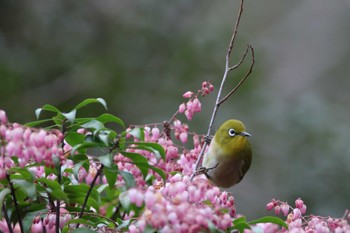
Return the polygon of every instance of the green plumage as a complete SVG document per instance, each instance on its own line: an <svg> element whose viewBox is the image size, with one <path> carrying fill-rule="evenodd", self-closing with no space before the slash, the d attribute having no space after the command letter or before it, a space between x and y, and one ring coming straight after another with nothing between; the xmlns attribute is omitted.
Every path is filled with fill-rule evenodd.
<svg viewBox="0 0 350 233"><path fill-rule="evenodd" d="M244 124L238 120L231 119L223 123L219 128L212 140L208 150L204 157L202 166L206 168L207 172L205 174L211 182L220 187L228 188L240 182L243 177L250 167L252 159L252 150L250 144L247 139L250 135L245 130Z"/></svg>

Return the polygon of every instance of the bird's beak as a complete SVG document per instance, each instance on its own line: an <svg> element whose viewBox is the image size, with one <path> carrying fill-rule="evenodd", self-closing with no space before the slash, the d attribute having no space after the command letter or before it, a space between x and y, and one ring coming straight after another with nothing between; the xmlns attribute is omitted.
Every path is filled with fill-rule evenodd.
<svg viewBox="0 0 350 233"><path fill-rule="evenodd" d="M252 135L244 131L244 132L239 133L239 135L247 137L251 137Z"/></svg>

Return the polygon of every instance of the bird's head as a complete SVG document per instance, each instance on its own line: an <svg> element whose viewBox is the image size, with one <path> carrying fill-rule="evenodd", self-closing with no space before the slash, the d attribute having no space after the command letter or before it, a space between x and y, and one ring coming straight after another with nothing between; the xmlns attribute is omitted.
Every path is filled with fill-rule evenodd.
<svg viewBox="0 0 350 233"><path fill-rule="evenodd" d="M239 148L244 146L246 142L246 138L251 136L246 130L244 125L241 121L234 119L230 119L232 120L228 120L221 125L215 135L214 139L217 144L221 145L224 150L234 150L239 149Z"/></svg>

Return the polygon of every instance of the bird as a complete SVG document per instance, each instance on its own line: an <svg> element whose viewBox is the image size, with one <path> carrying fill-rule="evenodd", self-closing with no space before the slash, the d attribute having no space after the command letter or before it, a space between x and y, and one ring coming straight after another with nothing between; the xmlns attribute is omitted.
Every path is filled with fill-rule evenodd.
<svg viewBox="0 0 350 233"><path fill-rule="evenodd" d="M252 136L246 130L245 125L240 121L235 119L231 119L226 121L219 127L211 141L208 150L204 156L201 169L210 182L219 187L224 188L229 188L240 182L250 167L252 160L252 148L247 138Z"/></svg>

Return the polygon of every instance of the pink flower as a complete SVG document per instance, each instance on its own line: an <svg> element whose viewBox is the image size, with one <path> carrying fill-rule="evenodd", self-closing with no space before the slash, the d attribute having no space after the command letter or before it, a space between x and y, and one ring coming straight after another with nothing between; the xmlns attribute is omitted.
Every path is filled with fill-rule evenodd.
<svg viewBox="0 0 350 233"><path fill-rule="evenodd" d="M185 98L191 98L194 93L190 91L188 91L184 93L183 96Z"/></svg>
<svg viewBox="0 0 350 233"><path fill-rule="evenodd" d="M31 232L34 233L42 233L43 231L43 224L42 224L40 216L36 216L33 220L31 228Z"/></svg>
<svg viewBox="0 0 350 233"><path fill-rule="evenodd" d="M295 204L296 208L302 209L300 208L302 208L304 203L301 199L302 198L297 198L299 199L295 200Z"/></svg>
<svg viewBox="0 0 350 233"><path fill-rule="evenodd" d="M159 139L160 133L159 129L155 127L154 129L153 127L151 131L152 135L152 140L156 141L157 140Z"/></svg>
<svg viewBox="0 0 350 233"><path fill-rule="evenodd" d="M128 192L130 200L130 202L135 204L137 207L141 207L143 203L144 199L144 196L139 190L135 189L130 189Z"/></svg>
<svg viewBox="0 0 350 233"><path fill-rule="evenodd" d="M6 112L5 111L0 109L0 123L3 124L7 124L8 120L7 119Z"/></svg>
<svg viewBox="0 0 350 233"><path fill-rule="evenodd" d="M293 220L299 219L302 215L300 209L295 208L294 210L293 208Z"/></svg>
<svg viewBox="0 0 350 233"><path fill-rule="evenodd" d="M306 213L306 210L307 208L305 204L303 204L303 205L300 209L301 213L304 214Z"/></svg>
<svg viewBox="0 0 350 233"><path fill-rule="evenodd" d="M189 121L192 120L193 116L193 112L188 110L188 108L185 112L185 115L186 117Z"/></svg>
<svg viewBox="0 0 350 233"><path fill-rule="evenodd" d="M201 110L201 104L198 98L196 98L193 100L192 107L192 111L195 112L200 112Z"/></svg>
<svg viewBox="0 0 350 233"><path fill-rule="evenodd" d="M289 212L289 205L285 203L282 203L280 207L281 207L282 213L283 211L284 216L287 216Z"/></svg>
<svg viewBox="0 0 350 233"><path fill-rule="evenodd" d="M274 203L273 202L269 202L266 206L266 209L269 211L273 209L274 207Z"/></svg>
<svg viewBox="0 0 350 233"><path fill-rule="evenodd" d="M180 134L179 138L180 136L180 140L182 143L186 143L187 141L187 136L188 136L186 132L184 132L180 133Z"/></svg>
<svg viewBox="0 0 350 233"><path fill-rule="evenodd" d="M281 209L280 206L276 205L278 206L275 206L274 210L276 215L279 215Z"/></svg>
<svg viewBox="0 0 350 233"><path fill-rule="evenodd" d="M179 107L179 112L182 113L186 110L186 106L185 103L182 103Z"/></svg>

